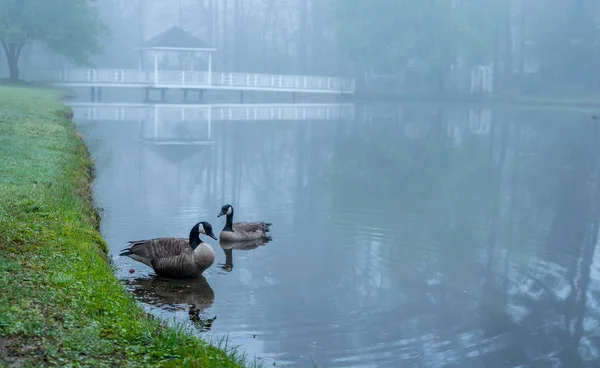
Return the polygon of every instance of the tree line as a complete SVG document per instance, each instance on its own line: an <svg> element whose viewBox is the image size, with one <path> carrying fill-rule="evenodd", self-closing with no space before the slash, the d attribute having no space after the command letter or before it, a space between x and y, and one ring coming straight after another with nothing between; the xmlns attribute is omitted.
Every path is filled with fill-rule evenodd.
<svg viewBox="0 0 600 368"><path fill-rule="evenodd" d="M441 78L450 70L459 66L492 65L497 86L503 90L550 91L562 91L566 88L577 91L590 91L598 88L598 66L600 62L600 22L600 3L593 0L382 0L375 1L356 0L331 0L330 15L335 24L338 45L346 57L352 61L355 72L366 69L380 69L401 72L411 65L421 65Z"/></svg>
<svg viewBox="0 0 600 368"><path fill-rule="evenodd" d="M431 89L443 90L449 87L448 76L454 70L486 65L493 67L496 91L555 92L590 92L598 88L598 66L600 62L600 3L594 0L242 0L173 0L167 9L177 9L177 14L169 20L217 47L216 67L231 71L337 75L357 77L372 72L411 76L423 74L432 81ZM166 22L164 2L153 0L104 0L0 0L0 42L8 62L11 78L18 78L18 59L23 46L37 42L83 65L106 45L105 57L96 60L112 60L118 64L124 48L130 50L152 36L152 27ZM133 58L121 62L133 63Z"/></svg>

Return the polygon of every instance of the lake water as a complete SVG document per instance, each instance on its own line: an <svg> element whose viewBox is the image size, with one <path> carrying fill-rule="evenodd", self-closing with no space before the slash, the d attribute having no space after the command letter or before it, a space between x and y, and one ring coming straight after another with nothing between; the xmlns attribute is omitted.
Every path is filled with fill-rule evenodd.
<svg viewBox="0 0 600 368"><path fill-rule="evenodd" d="M102 230L118 267L118 275L148 310L168 320L184 321L208 339L224 336L267 365L337 367L598 367L600 343L600 258L597 249L600 214L600 147L598 125L589 112L432 105L304 105L132 106L77 106L74 113L97 164L96 199L102 211ZM216 216L226 202L235 206L235 220L261 220L272 222L272 241L263 245L248 244L222 248L217 240L207 239L216 252L216 262L199 281L178 281L156 278L150 268L116 254L130 240L166 236L187 237L191 226L201 220L210 221L218 235L225 220Z"/></svg>

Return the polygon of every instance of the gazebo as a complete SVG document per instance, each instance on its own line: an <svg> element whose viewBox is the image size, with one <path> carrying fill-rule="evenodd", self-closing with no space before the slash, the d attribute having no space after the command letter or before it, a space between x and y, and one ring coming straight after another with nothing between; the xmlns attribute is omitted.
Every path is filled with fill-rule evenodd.
<svg viewBox="0 0 600 368"><path fill-rule="evenodd" d="M194 71L199 69L200 64L205 67L208 72L208 82L211 83L212 69L212 53L217 50L198 38L185 31L178 26L174 26L159 34L144 43L141 47L137 48L139 59L139 70L152 70L156 73L158 69L165 70L179 70ZM197 58L198 54L207 54L207 61ZM148 67L148 62L152 62L152 68Z"/></svg>

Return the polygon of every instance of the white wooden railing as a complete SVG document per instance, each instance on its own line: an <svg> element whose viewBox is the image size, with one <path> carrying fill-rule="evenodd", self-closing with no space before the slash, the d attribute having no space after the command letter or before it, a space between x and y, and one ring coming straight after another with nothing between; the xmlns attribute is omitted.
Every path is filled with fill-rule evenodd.
<svg viewBox="0 0 600 368"><path fill-rule="evenodd" d="M29 79L33 81L56 83L62 85L97 86L143 86L161 88L208 88L223 89L283 91L314 92L343 93L353 93L355 88L355 80L335 77L285 75L246 73L212 72L209 79L209 73L205 71L186 71L119 69L67 69L65 70L51 70L35 71L30 73Z"/></svg>

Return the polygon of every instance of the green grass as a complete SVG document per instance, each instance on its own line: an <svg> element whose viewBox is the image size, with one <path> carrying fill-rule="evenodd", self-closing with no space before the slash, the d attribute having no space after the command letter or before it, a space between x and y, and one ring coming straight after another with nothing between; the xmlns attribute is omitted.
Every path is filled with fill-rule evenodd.
<svg viewBox="0 0 600 368"><path fill-rule="evenodd" d="M87 150L71 122L64 117L66 109L58 103L59 93L23 87L0 87L0 286L0 366L121 367L151 366L174 367L241 367L245 358L234 349L219 349L192 335L182 327L169 327L144 312L116 278L109 262L106 245L99 232L99 217L93 207L90 185L93 169Z"/></svg>

